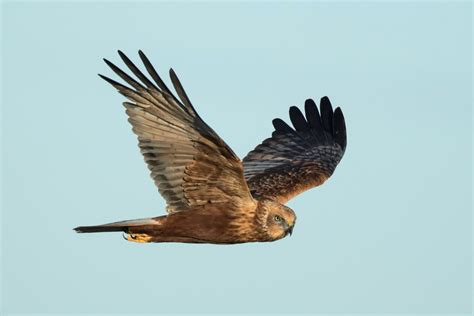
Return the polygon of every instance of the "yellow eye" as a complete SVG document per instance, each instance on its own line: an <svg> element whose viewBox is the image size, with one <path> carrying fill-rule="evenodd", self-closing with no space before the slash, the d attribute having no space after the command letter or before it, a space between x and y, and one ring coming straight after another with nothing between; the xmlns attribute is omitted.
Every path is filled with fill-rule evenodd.
<svg viewBox="0 0 474 316"><path fill-rule="evenodd" d="M282 220L282 218L280 216L276 215L275 214L274 219L276 222L281 222Z"/></svg>

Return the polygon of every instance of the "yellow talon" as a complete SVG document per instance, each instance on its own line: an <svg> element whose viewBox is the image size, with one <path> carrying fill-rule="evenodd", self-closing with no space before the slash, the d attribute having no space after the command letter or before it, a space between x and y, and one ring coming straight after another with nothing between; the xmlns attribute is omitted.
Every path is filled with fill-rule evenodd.
<svg viewBox="0 0 474 316"><path fill-rule="evenodd" d="M151 241L152 237L146 234L124 234L123 236L126 240L139 243L146 243Z"/></svg>

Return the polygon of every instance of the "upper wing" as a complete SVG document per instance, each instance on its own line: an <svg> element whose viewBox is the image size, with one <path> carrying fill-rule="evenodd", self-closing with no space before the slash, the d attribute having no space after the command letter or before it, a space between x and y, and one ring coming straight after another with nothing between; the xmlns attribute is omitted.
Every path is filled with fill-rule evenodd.
<svg viewBox="0 0 474 316"><path fill-rule="evenodd" d="M323 97L320 104L321 116L313 100L309 99L305 101L305 109L306 119L297 107L291 107L289 111L291 121L295 129L292 128L279 118L273 120L274 131L271 138L265 140L253 150L243 159L244 169L244 174L253 197L264 197L274 199L283 204L296 195L321 184L330 177L344 154L346 146L346 129L343 114L339 106L334 112L328 97Z"/></svg>
<svg viewBox="0 0 474 316"><path fill-rule="evenodd" d="M138 51L147 71L156 84L150 81L120 50L119 55L127 66L141 82L135 80L109 61L104 59L113 71L132 87L132 89L104 76L100 76L115 87L122 94L133 102L125 102L124 105L134 132L138 137L140 149L151 172L151 175L161 194L167 200L167 209L170 213L205 207L210 204L225 203L227 209L231 210L255 203L251 195L243 175L243 167L240 160L226 143L200 118L189 100L174 71L170 70L171 80L180 100L175 97L161 79L143 52Z"/></svg>

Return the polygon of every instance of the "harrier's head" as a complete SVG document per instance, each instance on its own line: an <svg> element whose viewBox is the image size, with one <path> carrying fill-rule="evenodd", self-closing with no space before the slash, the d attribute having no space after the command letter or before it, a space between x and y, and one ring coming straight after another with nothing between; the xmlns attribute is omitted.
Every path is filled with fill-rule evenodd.
<svg viewBox="0 0 474 316"><path fill-rule="evenodd" d="M289 234L291 235L296 221L296 217L295 213L292 209L277 202L269 200L260 201L264 216L262 220L264 228L269 239L276 240L284 237Z"/></svg>

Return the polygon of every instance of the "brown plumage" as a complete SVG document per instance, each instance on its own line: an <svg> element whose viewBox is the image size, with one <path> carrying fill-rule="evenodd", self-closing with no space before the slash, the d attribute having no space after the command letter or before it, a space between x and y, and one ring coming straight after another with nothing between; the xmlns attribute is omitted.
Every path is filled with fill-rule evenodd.
<svg viewBox="0 0 474 316"><path fill-rule="evenodd" d="M291 234L296 220L295 212L283 204L296 195L321 184L330 177L343 155L346 147L346 130L342 111L338 107L334 112L327 96L321 99L320 114L314 101L307 100L305 106L306 118L297 107L290 107L290 118L295 130L279 118L272 121L275 128L271 138L266 139L246 156L242 162L225 142L202 120L192 105L174 71L170 69L170 77L179 99L175 97L159 76L143 52L139 51L140 57L153 82L134 65L120 50L120 57L139 81L134 79L109 61L104 59L111 69L131 87L126 86L104 76L99 75L132 102L124 103L133 131L138 137L139 147L151 172L151 176L167 203L168 215L151 218L124 221L95 226L85 226L74 228L79 233L123 231L127 240L138 242L177 242L226 244L252 242L274 241Z"/></svg>

